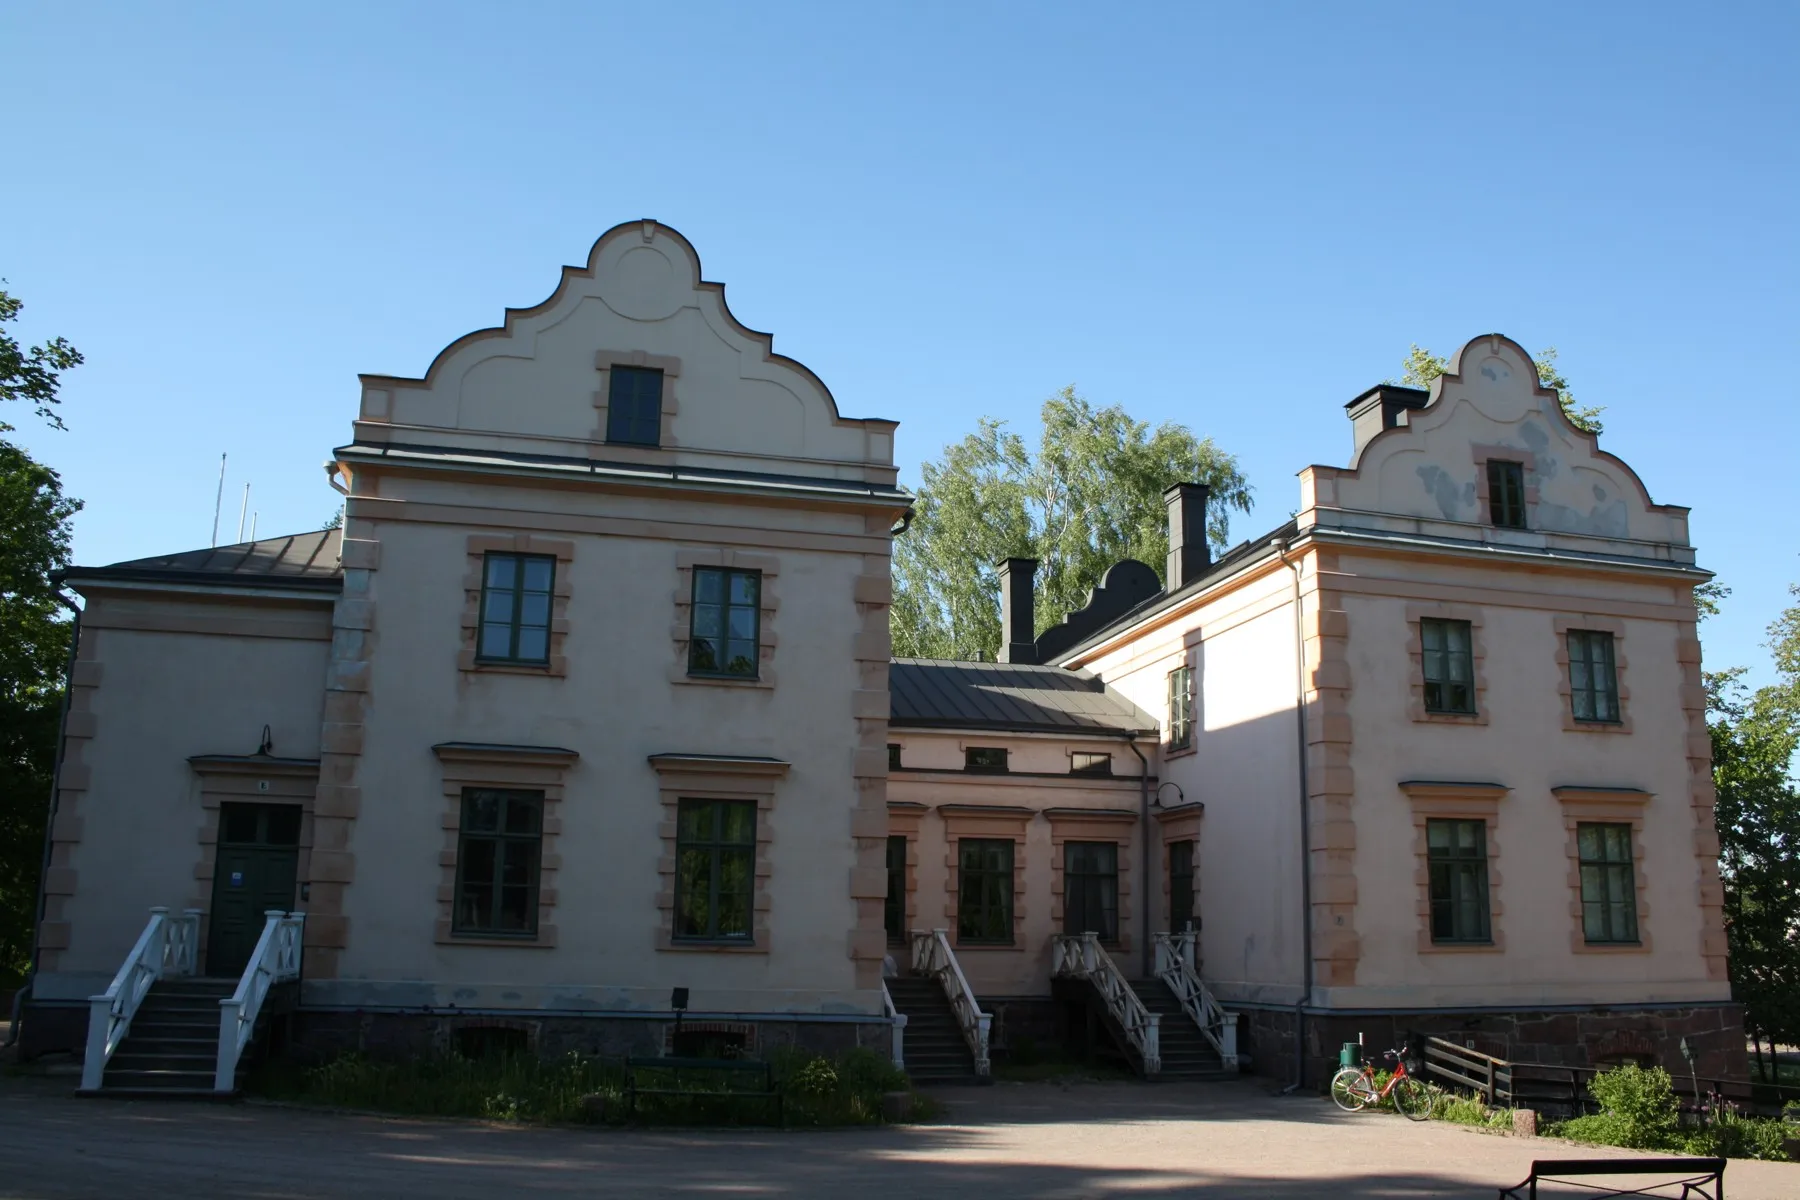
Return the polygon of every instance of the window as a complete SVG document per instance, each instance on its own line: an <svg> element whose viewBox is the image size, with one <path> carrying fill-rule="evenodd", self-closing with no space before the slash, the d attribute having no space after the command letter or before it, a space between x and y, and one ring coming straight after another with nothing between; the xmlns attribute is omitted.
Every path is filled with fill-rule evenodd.
<svg viewBox="0 0 1800 1200"><path fill-rule="evenodd" d="M1427 821L1431 930L1433 943L1487 943L1491 942L1485 821L1432 819Z"/></svg>
<svg viewBox="0 0 1800 1200"><path fill-rule="evenodd" d="M1636 899L1630 824L1581 823L1577 826L1584 936L1588 943L1638 943Z"/></svg>
<svg viewBox="0 0 1800 1200"><path fill-rule="evenodd" d="M1487 465L1490 523L1496 527L1526 529L1526 514L1523 463L1489 459Z"/></svg>
<svg viewBox="0 0 1800 1200"><path fill-rule="evenodd" d="M1010 839L963 839L958 842L959 883L958 942L973 943L1011 944L1013 940L1014 845Z"/></svg>
<svg viewBox="0 0 1800 1200"><path fill-rule="evenodd" d="M1108 753L1072 752L1070 774L1112 776L1112 756Z"/></svg>
<svg viewBox="0 0 1800 1200"><path fill-rule="evenodd" d="M1117 844L1109 842L1071 842L1064 843L1064 933L1069 934L1097 933L1102 941L1112 942L1118 939L1118 883Z"/></svg>
<svg viewBox="0 0 1800 1200"><path fill-rule="evenodd" d="M1468 621L1421 618L1420 625L1425 708L1427 712L1446 713L1471 713L1475 712L1471 639L1471 625Z"/></svg>
<svg viewBox="0 0 1800 1200"><path fill-rule="evenodd" d="M884 912L884 921L889 943L902 944L905 936L905 913L907 838L903 835L890 835L887 840L886 854L887 888Z"/></svg>
<svg viewBox="0 0 1800 1200"><path fill-rule="evenodd" d="M729 569L697 567L693 571L693 595L689 649L689 674L753 678L757 677L760 622L760 572Z"/></svg>
<svg viewBox="0 0 1800 1200"><path fill-rule="evenodd" d="M456 902L453 933L529 937L536 936L540 877L543 792L466 788L463 792L457 859Z"/></svg>
<svg viewBox="0 0 1800 1200"><path fill-rule="evenodd" d="M999 773L1008 771L1008 750L1003 748L983 747L970 747L965 750L965 770L975 772L992 772Z"/></svg>
<svg viewBox="0 0 1800 1200"><path fill-rule="evenodd" d="M1620 719L1619 702L1613 638L1611 633L1583 630L1571 630L1567 632L1572 709L1576 721L1617 723Z"/></svg>
<svg viewBox="0 0 1800 1200"><path fill-rule="evenodd" d="M676 912L674 936L678 939L723 940L750 940L752 929L756 802L683 799L678 804Z"/></svg>
<svg viewBox="0 0 1800 1200"><path fill-rule="evenodd" d="M890 743L887 745L888 755L888 766L890 770L897 770L902 768L902 744Z"/></svg>
<svg viewBox="0 0 1800 1200"><path fill-rule="evenodd" d="M1168 928L1173 932L1185 932L1194 926L1194 863L1195 841L1184 840L1169 844L1169 874L1170 916Z"/></svg>
<svg viewBox="0 0 1800 1200"><path fill-rule="evenodd" d="M1168 677L1169 749L1187 749L1192 745L1193 722L1192 672L1190 668L1184 666L1169 673Z"/></svg>
<svg viewBox="0 0 1800 1200"><path fill-rule="evenodd" d="M550 618L556 558L545 555L526 555L491 552L484 555L478 662L547 663L549 658Z"/></svg>
<svg viewBox="0 0 1800 1200"><path fill-rule="evenodd" d="M656 446L660 444L662 401L664 374L659 370L614 365L608 369L610 378L607 411L607 441L611 443Z"/></svg>

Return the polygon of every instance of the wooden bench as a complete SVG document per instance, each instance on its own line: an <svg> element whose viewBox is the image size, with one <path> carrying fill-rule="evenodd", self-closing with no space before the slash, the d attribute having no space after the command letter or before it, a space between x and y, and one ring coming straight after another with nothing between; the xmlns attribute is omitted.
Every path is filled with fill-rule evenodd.
<svg viewBox="0 0 1800 1200"><path fill-rule="evenodd" d="M782 1098L774 1084L770 1063L750 1060L671 1057L643 1058L633 1057L626 1060L626 1106L628 1115L635 1116L638 1096L708 1097L731 1102L773 1100L777 1125L783 1123ZM639 1080L640 1073L662 1075L661 1079Z"/></svg>
<svg viewBox="0 0 1800 1200"><path fill-rule="evenodd" d="M1569 1177L1610 1175L1664 1175L1677 1177L1640 1188L1617 1189L1588 1184L1576 1184L1598 1196L1613 1197L1669 1195L1675 1200L1699 1197L1703 1200L1723 1200L1722 1176L1727 1160L1714 1157L1690 1158L1640 1158L1632 1159L1590 1158L1570 1160L1538 1160L1533 1162L1530 1175L1518 1185L1500 1189L1498 1200L1536 1200L1539 1181L1567 1181ZM1678 1198L1663 1190L1675 1187L1681 1188Z"/></svg>

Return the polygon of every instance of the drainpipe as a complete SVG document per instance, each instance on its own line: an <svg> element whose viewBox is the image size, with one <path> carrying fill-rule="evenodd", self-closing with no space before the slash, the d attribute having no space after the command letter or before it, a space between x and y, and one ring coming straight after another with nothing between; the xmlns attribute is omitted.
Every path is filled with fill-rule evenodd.
<svg viewBox="0 0 1800 1200"><path fill-rule="evenodd" d="M1152 950L1150 890L1150 801L1148 761L1136 744L1137 732L1122 735L1140 762L1140 796L1141 818L1140 850L1141 870L1140 874L1141 952L1142 972L1139 977L1146 979L1153 977L1154 960Z"/></svg>
<svg viewBox="0 0 1800 1200"><path fill-rule="evenodd" d="M60 784L66 744L66 724L72 700L72 675L78 652L81 627L82 610L58 589L56 598L73 612L69 650L65 665L64 696L59 722L51 793L48 804L32 935L32 950L25 982L16 993L13 1001L6 1046L16 1044L20 1034L22 1007L34 984L39 962L41 929L46 913L45 883L51 863L53 829L60 799Z"/></svg>
<svg viewBox="0 0 1800 1200"><path fill-rule="evenodd" d="M1310 809L1305 700L1304 624L1301 608L1301 571L1299 563L1288 558L1288 540L1277 538L1273 543L1276 554L1293 573L1293 603L1295 618L1297 739L1302 858L1302 890L1303 992L1295 1007L1296 1018L1294 1064L1295 1080L1284 1092L1292 1092L1303 1087L1304 1071L1305 1005L1311 1000L1314 986L1314 968L1311 921Z"/></svg>

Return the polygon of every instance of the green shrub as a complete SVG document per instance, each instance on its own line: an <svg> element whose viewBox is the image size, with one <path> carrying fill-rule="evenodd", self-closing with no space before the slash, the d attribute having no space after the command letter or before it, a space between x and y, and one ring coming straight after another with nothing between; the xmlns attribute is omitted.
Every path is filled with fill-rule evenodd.
<svg viewBox="0 0 1800 1200"><path fill-rule="evenodd" d="M483 1118L503 1121L565 1123L593 1121L600 1112L610 1122L624 1121L625 1073L623 1064L571 1054L550 1061L527 1055L500 1055L472 1058L449 1054L401 1062L382 1062L351 1053L311 1069L280 1061L267 1064L249 1079L249 1090L271 1098L412 1115ZM792 1049L777 1051L770 1060L786 1123L796 1125L874 1124L883 1120L882 1100L885 1093L910 1091L906 1075L880 1054L857 1048L833 1060ZM714 1080L703 1074L684 1074L682 1084L714 1095L638 1097L637 1118L647 1123L690 1124L774 1123L773 1103L722 1099L734 1080L722 1073ZM915 1097L913 1119L931 1116L936 1106Z"/></svg>
<svg viewBox="0 0 1800 1200"><path fill-rule="evenodd" d="M1682 1148L1688 1153L1735 1158L1788 1161L1784 1142L1793 1129L1780 1120L1738 1116L1726 1109L1719 1112L1714 1122L1701 1128L1687 1131Z"/></svg>
<svg viewBox="0 0 1800 1200"><path fill-rule="evenodd" d="M1631 1064L1596 1074L1589 1086L1589 1092L1608 1115L1616 1119L1615 1131L1620 1139L1610 1144L1639 1149L1669 1149L1678 1143L1679 1115L1670 1074L1660 1067L1646 1069Z"/></svg>

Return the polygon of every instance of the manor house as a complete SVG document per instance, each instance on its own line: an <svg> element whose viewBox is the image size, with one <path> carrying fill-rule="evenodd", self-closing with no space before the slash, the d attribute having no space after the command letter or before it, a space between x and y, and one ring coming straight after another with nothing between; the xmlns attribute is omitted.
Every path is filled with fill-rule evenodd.
<svg viewBox="0 0 1800 1200"><path fill-rule="evenodd" d="M87 1088L232 1091L243 1057L275 1042L298 1054L415 1053L495 1041L548 1053L760 1053L776 1044L879 1048L921 1078L976 1077L1026 1043L1093 1039L1148 1076L1256 1071L1319 1080L1341 1041L1427 1031L1506 1058L1572 1063L1679 1062L1683 1036L1708 1075L1742 1075L1744 1039L1728 990L1706 725L1686 509L1655 503L1636 473L1569 422L1518 344L1495 334L1470 340L1428 392L1382 384L1348 402L1349 465L1301 469L1293 520L1212 557L1204 486L1168 480L1168 561L1114 565L1083 609L1039 631L1030 559L1001 563L999 662L894 660L890 643L891 555L913 503L894 468L895 421L845 416L824 382L736 319L685 237L648 219L614 227L541 303L449 344L420 378L364 376L350 435L326 466L346 505L342 528L67 571L83 602L55 795L34 975L24 1010L25 1051L84 1050ZM1328 420L1326 397L1286 400L1285 420Z"/></svg>

